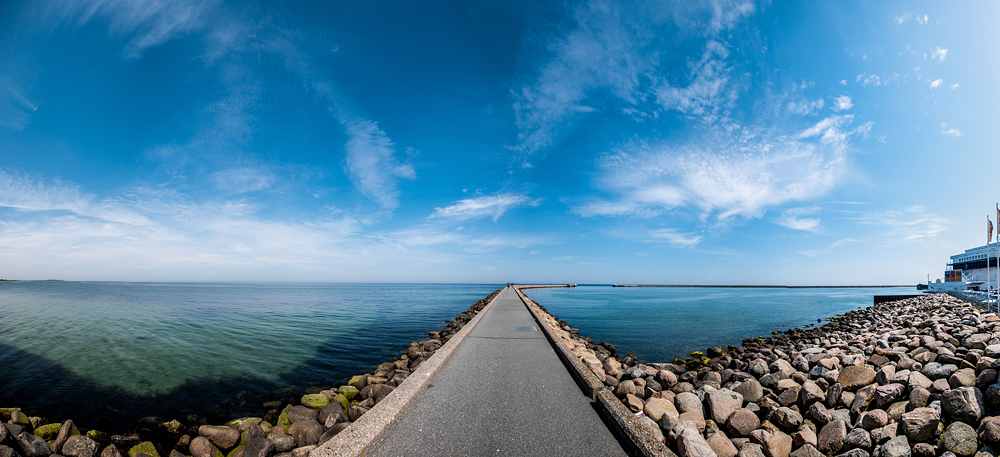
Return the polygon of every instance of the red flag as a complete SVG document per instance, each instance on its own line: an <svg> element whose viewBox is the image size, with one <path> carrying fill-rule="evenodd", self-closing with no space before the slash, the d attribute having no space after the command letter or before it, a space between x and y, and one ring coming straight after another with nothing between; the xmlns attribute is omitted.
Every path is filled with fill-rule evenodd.
<svg viewBox="0 0 1000 457"><path fill-rule="evenodd" d="M993 226L992 221L988 218L988 244L992 242Z"/></svg>

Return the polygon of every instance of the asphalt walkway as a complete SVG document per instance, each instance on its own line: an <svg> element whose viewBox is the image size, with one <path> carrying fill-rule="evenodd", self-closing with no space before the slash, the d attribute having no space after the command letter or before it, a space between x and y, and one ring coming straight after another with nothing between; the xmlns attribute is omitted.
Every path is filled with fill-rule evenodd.
<svg viewBox="0 0 1000 457"><path fill-rule="evenodd" d="M368 455L373 456L461 456L484 455L552 456L622 456L626 454L569 374L529 312L513 290L505 289L495 303L432 379L428 387Z"/></svg>

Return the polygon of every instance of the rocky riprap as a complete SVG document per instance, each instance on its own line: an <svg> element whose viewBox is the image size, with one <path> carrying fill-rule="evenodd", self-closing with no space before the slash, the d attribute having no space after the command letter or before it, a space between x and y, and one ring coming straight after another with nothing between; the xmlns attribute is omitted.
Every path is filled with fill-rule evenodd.
<svg viewBox="0 0 1000 457"><path fill-rule="evenodd" d="M689 360L670 363L641 363L629 355L619 356L611 344L594 343L560 320L552 318L556 332L589 369L674 452L683 457L912 457L996 457L1000 448L1000 361L1000 321L994 313L987 313L951 296L935 294L880 305L834 317L820 328L790 330L774 337L744 340L742 347L710 347L705 353L695 352Z"/></svg>
<svg viewBox="0 0 1000 457"><path fill-rule="evenodd" d="M381 363L373 373L355 376L345 385L302 396L296 404L284 404L280 401L263 404L268 412L261 417L247 417L233 420L221 426L205 425L187 427L177 420L161 423L151 419L137 425L137 432L129 435L111 435L95 430L79 430L72 420L50 423L44 418L30 416L18 408L0 408L0 457L125 457L307 457L311 451L346 428L388 395L427 359L500 293L502 288L481 299L439 331L429 333L429 340L412 343L400 357L392 362Z"/></svg>

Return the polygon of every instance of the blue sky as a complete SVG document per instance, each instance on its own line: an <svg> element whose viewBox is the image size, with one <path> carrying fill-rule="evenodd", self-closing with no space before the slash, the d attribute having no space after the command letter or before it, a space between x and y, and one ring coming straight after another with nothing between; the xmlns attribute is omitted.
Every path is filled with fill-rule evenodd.
<svg viewBox="0 0 1000 457"><path fill-rule="evenodd" d="M328 2L245 2L170 0L59 0L0 2L0 278L171 281L516 282L759 284L909 284L940 277L949 256L985 242L985 219L1000 198L998 55L1000 4L992 2L630 2Z"/></svg>

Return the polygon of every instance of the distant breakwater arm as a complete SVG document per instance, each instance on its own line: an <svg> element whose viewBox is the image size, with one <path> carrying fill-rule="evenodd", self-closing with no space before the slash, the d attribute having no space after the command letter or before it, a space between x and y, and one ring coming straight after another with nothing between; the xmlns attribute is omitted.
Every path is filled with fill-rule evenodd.
<svg viewBox="0 0 1000 457"><path fill-rule="evenodd" d="M612 287L649 287L672 288L764 288L787 289L819 289L842 288L883 288L910 287L914 285L842 285L820 286L799 286L777 285L650 285L628 284L613 284ZM522 289L531 287L521 287Z"/></svg>

